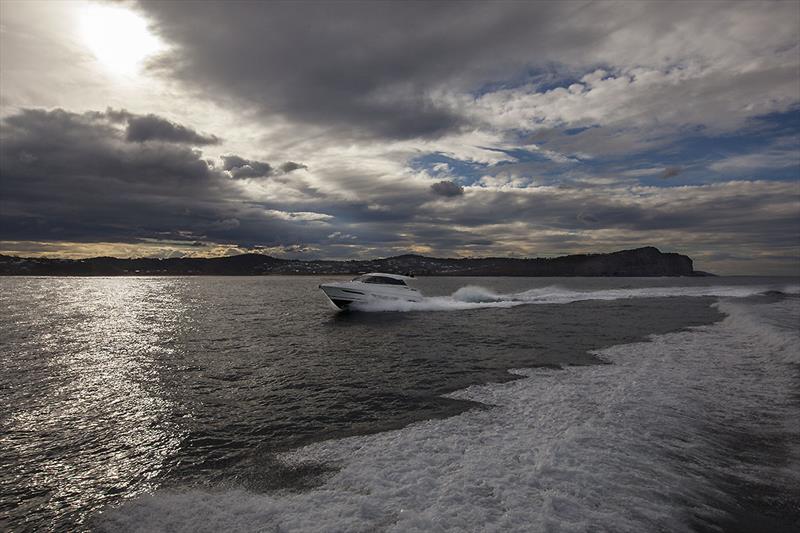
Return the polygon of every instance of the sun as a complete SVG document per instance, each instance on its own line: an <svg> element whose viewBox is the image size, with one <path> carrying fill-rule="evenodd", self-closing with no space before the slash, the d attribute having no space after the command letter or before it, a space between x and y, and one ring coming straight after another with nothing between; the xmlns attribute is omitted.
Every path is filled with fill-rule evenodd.
<svg viewBox="0 0 800 533"><path fill-rule="evenodd" d="M149 31L146 20L133 11L124 7L107 5L89 4L82 11L80 17L80 30L86 45L100 63L106 68L116 74L131 75L138 73L144 60L148 57L164 49L164 43Z"/></svg>

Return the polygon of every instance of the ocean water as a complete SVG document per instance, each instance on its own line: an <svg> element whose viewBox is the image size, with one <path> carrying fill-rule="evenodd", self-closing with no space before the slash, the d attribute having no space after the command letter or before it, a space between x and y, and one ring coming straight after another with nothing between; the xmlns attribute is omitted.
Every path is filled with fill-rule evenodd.
<svg viewBox="0 0 800 533"><path fill-rule="evenodd" d="M794 531L800 521L800 279L767 278L421 278L415 283L428 297L422 303L369 306L349 314L334 311L317 288L322 278L309 277L199 278L1 278L0 401L0 530L206 531Z"/></svg>

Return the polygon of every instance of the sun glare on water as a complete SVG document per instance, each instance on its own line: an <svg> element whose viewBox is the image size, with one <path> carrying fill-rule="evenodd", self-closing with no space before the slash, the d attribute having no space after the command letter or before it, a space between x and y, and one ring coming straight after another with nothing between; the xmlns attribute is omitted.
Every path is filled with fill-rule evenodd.
<svg viewBox="0 0 800 533"><path fill-rule="evenodd" d="M83 9L80 16L81 33L87 46L99 62L107 69L117 74L132 75L138 73L144 60L150 56L164 49L163 43L148 30L146 20L131 10L123 7L115 6L90 4Z"/></svg>

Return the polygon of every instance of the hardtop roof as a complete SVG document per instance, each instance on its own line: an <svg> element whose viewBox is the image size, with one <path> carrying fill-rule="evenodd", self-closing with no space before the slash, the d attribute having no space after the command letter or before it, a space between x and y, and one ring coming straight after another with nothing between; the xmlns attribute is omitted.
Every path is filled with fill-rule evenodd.
<svg viewBox="0 0 800 533"><path fill-rule="evenodd" d="M362 276L373 276L386 277L395 279L400 280L409 280L414 279L413 277L397 274L383 273L374 272L370 273L362 274Z"/></svg>

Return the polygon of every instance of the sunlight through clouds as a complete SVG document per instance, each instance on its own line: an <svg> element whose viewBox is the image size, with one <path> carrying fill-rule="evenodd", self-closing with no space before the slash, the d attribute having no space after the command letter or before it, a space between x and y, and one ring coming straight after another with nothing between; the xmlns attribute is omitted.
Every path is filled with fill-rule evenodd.
<svg viewBox="0 0 800 533"><path fill-rule="evenodd" d="M131 10L121 6L92 3L82 8L80 15L80 31L86 45L103 67L116 74L127 76L137 75L145 60L166 48L163 42L149 31L146 20Z"/></svg>

